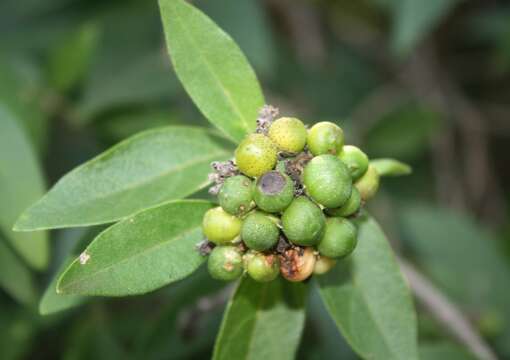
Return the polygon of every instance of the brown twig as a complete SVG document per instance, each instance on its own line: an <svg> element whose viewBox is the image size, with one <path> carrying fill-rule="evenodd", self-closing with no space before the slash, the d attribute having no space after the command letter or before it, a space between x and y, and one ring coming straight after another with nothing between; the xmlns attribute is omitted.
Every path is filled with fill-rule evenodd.
<svg viewBox="0 0 510 360"><path fill-rule="evenodd" d="M459 342L463 344L475 355L482 360L497 360L497 357L491 349L478 334L473 327L456 306L416 269L409 263L402 259L398 259L401 269L408 280L410 286L416 297L437 321L439 321Z"/></svg>

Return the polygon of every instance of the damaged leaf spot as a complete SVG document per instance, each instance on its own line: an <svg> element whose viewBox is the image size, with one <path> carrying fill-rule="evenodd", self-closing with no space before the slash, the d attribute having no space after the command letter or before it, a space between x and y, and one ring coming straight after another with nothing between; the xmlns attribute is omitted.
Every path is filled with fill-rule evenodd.
<svg viewBox="0 0 510 360"><path fill-rule="evenodd" d="M88 254L84 251L84 252L80 254L79 259L80 264L83 265L87 264L87 263L90 259L90 255Z"/></svg>

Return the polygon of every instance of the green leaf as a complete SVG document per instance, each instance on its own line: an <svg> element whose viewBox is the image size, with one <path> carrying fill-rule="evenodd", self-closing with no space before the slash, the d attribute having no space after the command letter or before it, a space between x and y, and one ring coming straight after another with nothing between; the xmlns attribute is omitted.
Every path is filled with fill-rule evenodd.
<svg viewBox="0 0 510 360"><path fill-rule="evenodd" d="M263 95L254 72L247 60L235 42L210 19L191 5L182 0L160 0L161 15L168 49L176 72L185 89L203 114L207 118L233 140L239 141L248 133L254 130L258 112L264 103Z"/></svg>
<svg viewBox="0 0 510 360"><path fill-rule="evenodd" d="M276 359L280 360L289 359L294 359L304 324L305 316L305 304L307 289L305 284L290 283L280 278L268 283L259 283L246 276L241 280L237 289L227 307L217 340L215 345L213 359L263 359L267 360Z"/></svg>
<svg viewBox="0 0 510 360"><path fill-rule="evenodd" d="M85 86L83 98L77 107L78 123L85 124L93 120L95 116L107 110L124 106L132 107L137 104L146 105L170 98L176 91L178 83L169 66L167 55L156 50L133 59L127 63L121 62L112 74L109 68L110 74L104 74L102 70L93 75Z"/></svg>
<svg viewBox="0 0 510 360"><path fill-rule="evenodd" d="M94 227L67 229L59 232L55 241L61 246L56 248L56 254L60 251L61 255L58 269L54 274L43 295L39 302L39 315L49 315L69 309L81 305L90 298L78 295L61 294L57 293L57 284L59 279L72 263L79 255L91 242L97 235L106 229L106 225Z"/></svg>
<svg viewBox="0 0 510 360"><path fill-rule="evenodd" d="M394 159L375 159L370 161L370 164L375 167L378 173L382 176L397 176L408 175L412 173L412 168L408 165L404 163Z"/></svg>
<svg viewBox="0 0 510 360"><path fill-rule="evenodd" d="M75 295L57 294L57 283L60 276L72 263L76 256L68 258L59 268L56 275L52 279L45 291L39 303L39 314L44 316L49 315L69 309L77 306L85 302L86 298L79 295Z"/></svg>
<svg viewBox="0 0 510 360"><path fill-rule="evenodd" d="M475 360L476 358L472 355L459 346L455 344L447 342L441 342L439 343L431 343L420 345L420 352L419 350L421 360L438 360L442 359L453 360Z"/></svg>
<svg viewBox="0 0 510 360"><path fill-rule="evenodd" d="M246 0L242 1L232 0L218 0L212 1L204 0L194 1L193 4L200 9L217 23L226 32L231 35L254 67L258 75L271 75L274 70L275 62L277 53L272 35L272 30L269 18L269 13L264 9L264 4L256 0Z"/></svg>
<svg viewBox="0 0 510 360"><path fill-rule="evenodd" d="M72 264L61 277L57 285L57 292L72 294L111 296L120 296L146 293L183 278L195 271L205 259L194 247L203 237L201 229L202 218L205 212L213 206L210 202L196 200L184 200L171 202L141 212L112 226L99 235Z"/></svg>
<svg viewBox="0 0 510 360"><path fill-rule="evenodd" d="M48 265L49 255L49 246L46 232L30 233L17 233L12 230L13 223L23 210L41 196L44 191L42 176L32 148L20 124L16 121L15 114L0 102L0 224L0 228L9 241L16 252L32 267L38 269L43 269Z"/></svg>
<svg viewBox="0 0 510 360"><path fill-rule="evenodd" d="M432 110L414 102L409 102L402 105L398 105L388 113L384 114L368 132L365 140L366 144L366 151L373 157L385 156L402 159L413 159L423 155L427 152L430 145L431 138L441 130L441 119L440 115Z"/></svg>
<svg viewBox="0 0 510 360"><path fill-rule="evenodd" d="M399 269L387 240L376 222L371 217L364 217L359 221L358 246L349 259L335 267L332 271L318 278L320 293L327 309L346 339L357 353L364 358L405 360L418 359L416 318L409 290Z"/></svg>
<svg viewBox="0 0 510 360"><path fill-rule="evenodd" d="M110 222L126 217L138 211L167 201L186 197L208 184L207 176L212 161L226 159L230 155L225 148L224 139L205 129L187 127L169 126L169 127L146 131L123 141L99 156L77 168L65 176L41 199L22 214L15 226L16 230L25 231L43 229L93 225Z"/></svg>
<svg viewBox="0 0 510 360"><path fill-rule="evenodd" d="M63 91L67 91L83 78L87 72L91 63L94 52L97 48L99 34L97 25L89 23L82 26L70 33L58 45L50 54L48 69L50 80L57 89Z"/></svg>
<svg viewBox="0 0 510 360"><path fill-rule="evenodd" d="M399 214L405 244L412 249L421 267L432 280L447 296L460 305L465 312L477 315L480 329L487 331L494 336L493 342L499 344L498 349L508 357L510 353L510 307L510 292L506 291L510 274L510 267L497 242L493 235L468 216L446 209L423 204L416 204L403 207Z"/></svg>
<svg viewBox="0 0 510 360"><path fill-rule="evenodd" d="M27 267L22 263L5 243L1 235L0 236L0 287L15 299L21 303L31 305L34 303L36 296L36 292L31 274Z"/></svg>
<svg viewBox="0 0 510 360"><path fill-rule="evenodd" d="M436 27L447 14L453 9L456 4L460 2L459 0L430 0L426 1L420 0L401 0L393 3L393 46L397 52L407 54L432 30Z"/></svg>

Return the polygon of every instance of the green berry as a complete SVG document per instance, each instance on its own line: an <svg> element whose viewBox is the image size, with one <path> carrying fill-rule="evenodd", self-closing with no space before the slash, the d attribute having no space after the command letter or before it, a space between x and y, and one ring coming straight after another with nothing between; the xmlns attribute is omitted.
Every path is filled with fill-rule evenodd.
<svg viewBox="0 0 510 360"><path fill-rule="evenodd" d="M242 215L249 211L253 207L252 190L252 181L244 175L238 175L227 178L223 184L218 195L219 203L224 210L230 214L235 215Z"/></svg>
<svg viewBox="0 0 510 360"><path fill-rule="evenodd" d="M249 275L255 280L261 282L268 282L274 280L278 276L280 269L280 263L277 255L271 254L267 255L260 253L255 253L247 258L246 264L246 268Z"/></svg>
<svg viewBox="0 0 510 360"><path fill-rule="evenodd" d="M327 155L320 155L315 157L305 166L303 176L303 182L306 188L307 193L318 203L328 208L334 208L342 206L350 197L352 189L352 181L348 170L344 163L335 156Z"/></svg>
<svg viewBox="0 0 510 360"><path fill-rule="evenodd" d="M330 271L336 264L337 260L325 256L321 256L316 260L313 272L317 275L321 275L326 273Z"/></svg>
<svg viewBox="0 0 510 360"><path fill-rule="evenodd" d="M282 117L272 123L269 129L268 135L272 141L276 144L281 151L292 153L297 153L303 151L307 138L307 131L303 123L298 118Z"/></svg>
<svg viewBox="0 0 510 360"><path fill-rule="evenodd" d="M369 160L366 154L357 147L350 145L344 145L342 151L338 156L347 166L350 172L351 176L354 181L358 179L368 170Z"/></svg>
<svg viewBox="0 0 510 360"><path fill-rule="evenodd" d="M351 195L345 204L338 208L330 209L326 209L326 213L331 216L347 217L352 215L356 213L359 209L361 204L361 198L360 193L354 185L352 189Z"/></svg>
<svg viewBox="0 0 510 360"><path fill-rule="evenodd" d="M220 207L216 207L207 211L204 216L202 226L203 232L207 239L217 245L224 245L230 243L240 234L242 222L239 218L229 214Z"/></svg>
<svg viewBox="0 0 510 360"><path fill-rule="evenodd" d="M323 231L325 223L325 218L320 208L305 196L301 196L294 199L288 208L284 212L281 218L282 220L282 228L284 233L290 241L296 244L306 246L311 246L317 243Z"/></svg>
<svg viewBox="0 0 510 360"><path fill-rule="evenodd" d="M212 278L219 280L228 281L234 280L241 276L243 269L243 262L241 253L235 246L216 246L209 255L208 262L208 270Z"/></svg>
<svg viewBox="0 0 510 360"><path fill-rule="evenodd" d="M266 173L257 180L253 191L253 195L255 202L259 208L267 212L274 213L284 211L290 204L294 197L294 186L293 182L289 176L278 171L271 171Z"/></svg>
<svg viewBox="0 0 510 360"><path fill-rule="evenodd" d="M336 124L329 122L319 122L311 128L308 134L307 142L308 148L313 155L330 154L336 155L340 153L344 144L344 137L343 130Z"/></svg>
<svg viewBox="0 0 510 360"><path fill-rule="evenodd" d="M355 249L357 242L357 230L354 224L345 218L330 218L327 219L324 233L318 245L317 249L321 255L333 258L340 258L348 255Z"/></svg>
<svg viewBox="0 0 510 360"><path fill-rule="evenodd" d="M241 237L245 244L251 249L261 251L270 249L278 242L279 234L279 230L276 222L277 220L259 211L256 211L249 214L244 221L241 230Z"/></svg>
<svg viewBox="0 0 510 360"><path fill-rule="evenodd" d="M365 174L361 178L356 181L354 185L358 190L360 194L362 200L367 201L373 197L377 193L378 187L379 189L380 176L376 169L371 164Z"/></svg>
<svg viewBox="0 0 510 360"><path fill-rule="evenodd" d="M280 272L285 279L294 282L298 282L306 280L313 273L316 261L316 257L314 249L312 247L308 247L303 250L299 248L293 248L286 250L283 254L279 255L280 261Z"/></svg>
<svg viewBox="0 0 510 360"><path fill-rule="evenodd" d="M277 160L277 150L275 144L266 136L262 134L251 134L242 141L235 151L235 157L236 163L240 171L244 174L251 177L257 177L263 175L264 173L273 169Z"/></svg>

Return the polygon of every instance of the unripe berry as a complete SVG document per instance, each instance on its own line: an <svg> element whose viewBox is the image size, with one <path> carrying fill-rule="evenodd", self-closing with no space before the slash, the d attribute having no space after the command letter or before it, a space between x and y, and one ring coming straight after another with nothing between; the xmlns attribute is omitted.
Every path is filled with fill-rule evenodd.
<svg viewBox="0 0 510 360"><path fill-rule="evenodd" d="M358 190L360 194L362 200L367 201L370 199L376 194L379 187L380 176L376 169L371 165L370 165L367 171L360 179L356 181L354 185Z"/></svg>
<svg viewBox="0 0 510 360"><path fill-rule="evenodd" d="M227 178L221 187L218 197L219 203L224 210L230 214L235 215L242 215L246 213L254 206L252 194L252 181L244 175L238 175Z"/></svg>
<svg viewBox="0 0 510 360"><path fill-rule="evenodd" d="M319 275L320 275L324 274L328 272L336 265L337 261L337 260L324 256L319 256L319 257L316 261L314 268L314 274Z"/></svg>
<svg viewBox="0 0 510 360"><path fill-rule="evenodd" d="M287 250L279 256L280 260L280 271L283 277L288 280L294 282L299 282L307 279L313 272L316 261L316 257L312 247L308 247L304 249L298 248L292 248Z"/></svg>
<svg viewBox="0 0 510 360"><path fill-rule="evenodd" d="M262 253L249 253L245 263L248 274L255 280L261 282L268 282L274 280L278 276L280 269L280 264L278 256L273 254L266 255Z"/></svg>
<svg viewBox="0 0 510 360"><path fill-rule="evenodd" d="M297 153L303 151L307 138L307 131L303 123L298 118L283 117L276 120L271 126L269 130L268 135L272 141L276 144L281 151L292 153Z"/></svg>
<svg viewBox="0 0 510 360"><path fill-rule="evenodd" d="M266 250L272 248L278 242L279 234L279 230L277 224L277 219L269 216L261 212L256 211L249 214L243 222L241 233L241 237L248 248L260 251Z"/></svg>
<svg viewBox="0 0 510 360"><path fill-rule="evenodd" d="M202 226L203 232L207 239L217 245L223 245L231 243L240 233L241 229L242 221L238 218L225 212L220 206L207 211L204 216Z"/></svg>
<svg viewBox="0 0 510 360"><path fill-rule="evenodd" d="M343 130L336 124L329 122L319 122L312 127L308 133L307 142L308 148L313 155L330 154L336 155L340 153L344 144L344 137Z"/></svg>
<svg viewBox="0 0 510 360"><path fill-rule="evenodd" d="M325 225L325 218L320 208L305 196L301 196L294 199L288 208L284 212L282 216L282 229L287 238L292 242L299 245L308 246L316 245L321 235Z"/></svg>
<svg viewBox="0 0 510 360"><path fill-rule="evenodd" d="M324 233L318 244L317 249L321 255L333 258L339 258L347 256L353 251L357 244L357 230L354 224L344 218L330 218L327 219Z"/></svg>
<svg viewBox="0 0 510 360"><path fill-rule="evenodd" d="M328 208L334 208L342 206L350 197L352 188L352 181L348 170L343 162L333 155L320 155L315 157L305 166L303 176L303 182L306 188L307 193L318 203Z"/></svg>
<svg viewBox="0 0 510 360"><path fill-rule="evenodd" d="M209 255L208 262L208 270L210 274L214 279L226 281L234 280L241 276L243 269L243 262L241 253L235 246L216 246Z"/></svg>
<svg viewBox="0 0 510 360"><path fill-rule="evenodd" d="M254 187L253 194L255 202L259 208L267 212L274 213L283 211L289 206L293 199L294 195L294 186L293 182L289 176L278 171L271 171L266 173L258 179Z"/></svg>
<svg viewBox="0 0 510 360"><path fill-rule="evenodd" d="M326 213L331 216L347 217L352 215L356 213L359 209L361 204L361 197L359 192L355 186L353 185L351 195L345 204L338 208L330 209L326 209Z"/></svg>
<svg viewBox="0 0 510 360"><path fill-rule="evenodd" d="M341 151L338 156L347 166L350 172L351 176L354 181L358 179L368 170L369 160L366 154L357 147L350 145L345 145Z"/></svg>
<svg viewBox="0 0 510 360"><path fill-rule="evenodd" d="M235 152L235 161L240 171L244 174L251 177L257 177L263 175L264 173L273 169L277 160L277 150L275 144L266 136L262 134L252 134L248 136L240 143Z"/></svg>

